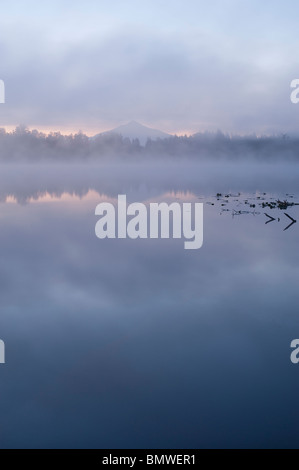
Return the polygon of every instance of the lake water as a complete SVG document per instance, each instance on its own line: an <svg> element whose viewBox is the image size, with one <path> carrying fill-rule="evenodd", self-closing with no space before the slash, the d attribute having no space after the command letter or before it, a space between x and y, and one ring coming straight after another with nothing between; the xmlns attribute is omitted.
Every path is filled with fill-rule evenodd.
<svg viewBox="0 0 299 470"><path fill-rule="evenodd" d="M291 221L286 215L299 220L299 206L269 208L268 204L286 200L290 203L299 203L298 183L299 167L276 165L171 166L163 164L134 167L129 165L91 168L82 166L2 167L0 173L0 264L1 294L0 337L6 344L6 364L0 366L0 448L163 448L298 447L298 410L299 366L290 362L290 342L299 336L298 308L299 302L299 278L298 223L285 230ZM185 251L181 240L100 240L95 237L95 206L104 200L114 202L119 194L126 194L129 202L188 201L204 203L204 245L199 251Z"/></svg>

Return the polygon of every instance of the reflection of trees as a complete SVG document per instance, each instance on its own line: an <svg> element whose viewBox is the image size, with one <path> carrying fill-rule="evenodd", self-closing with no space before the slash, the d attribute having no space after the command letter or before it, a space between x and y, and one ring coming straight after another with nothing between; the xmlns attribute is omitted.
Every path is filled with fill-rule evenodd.
<svg viewBox="0 0 299 470"><path fill-rule="evenodd" d="M91 190L113 197L122 194L136 193L142 191L150 196L173 190L180 191L198 190L200 185L198 178L192 170L189 174L189 178L182 178L180 169L172 172L173 177L169 180L169 171L165 171L165 167L160 172L156 172L156 167L146 168L133 166L129 169L127 165L108 166L75 164L71 165L38 165L20 164L18 165L2 165L0 169L0 202L5 202L7 198L12 197L22 204L26 203L29 199L37 199L47 194L59 198L63 194L74 195L82 198Z"/></svg>
<svg viewBox="0 0 299 470"><path fill-rule="evenodd" d="M131 140L120 135L111 133L99 135L93 138L89 138L81 132L77 134L63 135L58 131L47 135L36 130L30 131L24 127L18 126L13 133L7 133L4 129L0 129L0 162L18 162L67 161L71 162L78 161L82 162L86 161L97 162L126 157L140 160L147 156L161 159L166 156L181 159L191 158L196 160L205 158L219 160L225 159L240 160L266 160L270 161L283 159L295 161L299 160L299 137L289 137L284 134L279 136L232 136L221 133L200 133L189 137L185 136L175 136L163 139L150 140L142 147L138 139Z"/></svg>

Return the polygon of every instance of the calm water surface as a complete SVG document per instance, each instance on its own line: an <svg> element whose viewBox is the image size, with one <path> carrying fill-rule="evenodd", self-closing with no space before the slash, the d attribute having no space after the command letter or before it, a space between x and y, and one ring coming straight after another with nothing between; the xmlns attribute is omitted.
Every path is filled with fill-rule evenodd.
<svg viewBox="0 0 299 470"><path fill-rule="evenodd" d="M0 447L136 448L293 447L298 447L298 405L299 367L290 362L290 342L299 336L298 308L299 304L299 255L298 246L299 224L294 224L286 230L291 221L284 213L299 221L299 206L290 206L286 209L263 207L266 203L286 200L290 203L299 203L297 167L274 167L172 168L162 165L158 168L133 168L3 167L0 172L0 338L5 341L7 363L0 368ZM103 200L115 201L118 194L127 194L128 202L187 201L204 202L204 245L199 251L184 251L183 240L100 240L95 237L95 206Z"/></svg>

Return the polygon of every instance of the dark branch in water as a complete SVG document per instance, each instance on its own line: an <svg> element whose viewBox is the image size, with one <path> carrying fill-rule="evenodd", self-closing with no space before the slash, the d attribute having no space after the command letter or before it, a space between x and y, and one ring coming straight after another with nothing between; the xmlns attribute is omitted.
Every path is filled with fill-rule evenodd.
<svg viewBox="0 0 299 470"><path fill-rule="evenodd" d="M291 221L291 223L283 230L285 231L292 227L296 222L297 224L297 221L286 213L285 214Z"/></svg>
<svg viewBox="0 0 299 470"><path fill-rule="evenodd" d="M284 214L294 223L298 222L296 221L298 220L296 220L286 213Z"/></svg>
<svg viewBox="0 0 299 470"><path fill-rule="evenodd" d="M266 225L276 220L276 219L266 213L265 212L266 218L267 216L270 220L269 219L266 223Z"/></svg>

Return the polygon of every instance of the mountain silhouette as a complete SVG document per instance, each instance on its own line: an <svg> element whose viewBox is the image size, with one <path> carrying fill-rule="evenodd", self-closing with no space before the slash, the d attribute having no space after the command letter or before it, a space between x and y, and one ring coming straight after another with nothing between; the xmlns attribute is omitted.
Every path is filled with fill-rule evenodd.
<svg viewBox="0 0 299 470"><path fill-rule="evenodd" d="M125 138L129 138L130 140L138 138L141 145L145 144L148 138L155 140L159 138L166 138L170 136L170 134L145 126L135 121L130 122L108 131L98 134L94 138L100 135L115 134L121 135Z"/></svg>

